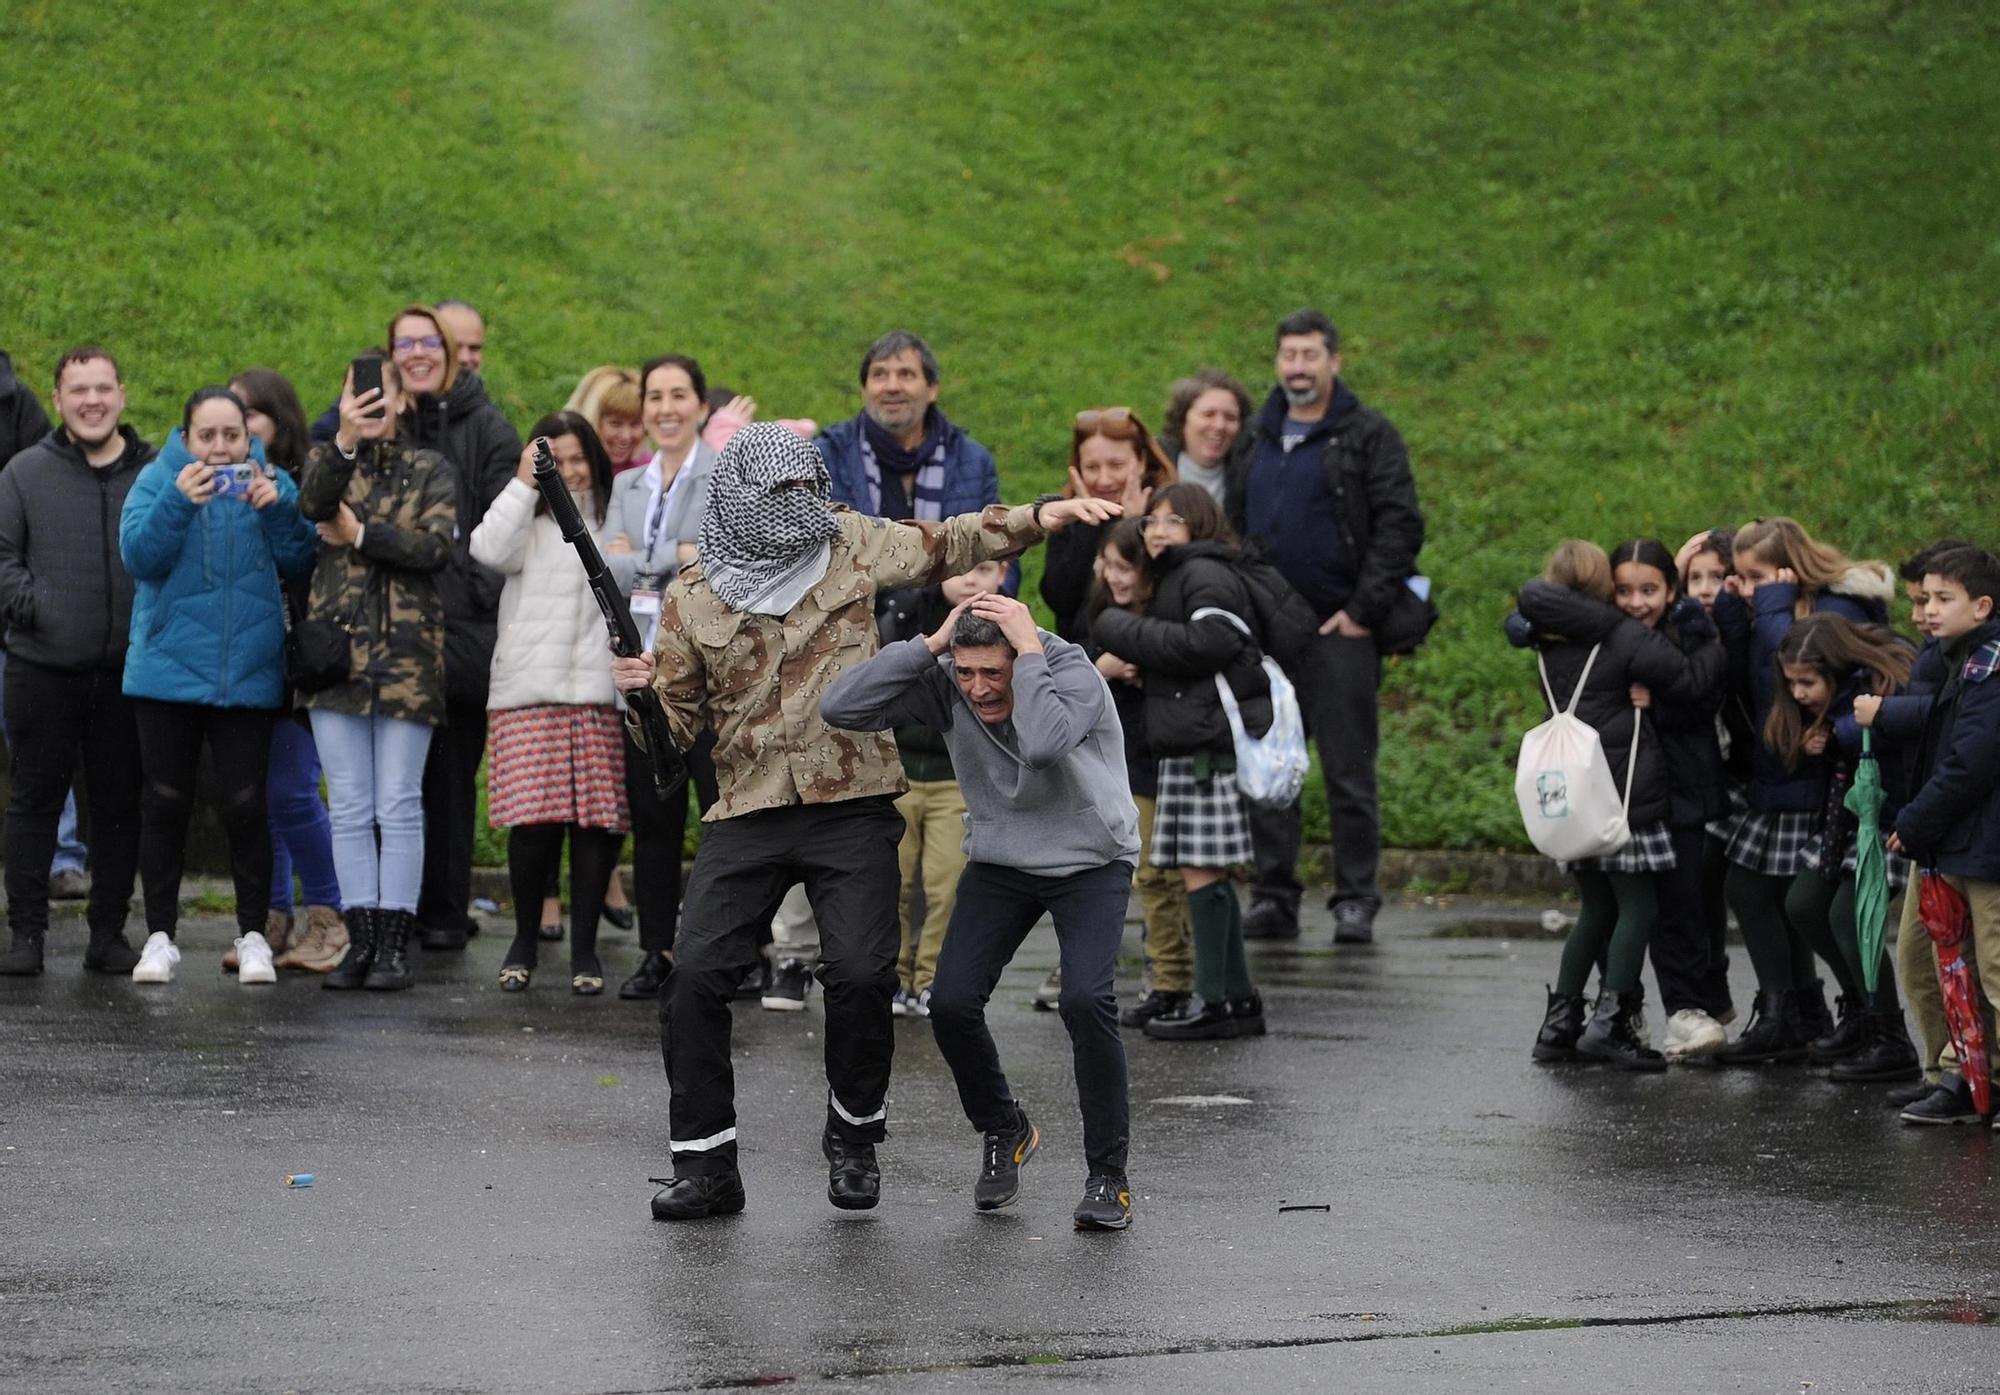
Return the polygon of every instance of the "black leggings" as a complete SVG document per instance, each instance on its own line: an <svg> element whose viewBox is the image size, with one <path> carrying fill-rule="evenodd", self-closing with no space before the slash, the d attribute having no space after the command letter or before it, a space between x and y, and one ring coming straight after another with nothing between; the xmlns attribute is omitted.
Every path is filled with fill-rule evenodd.
<svg viewBox="0 0 2000 1395"><path fill-rule="evenodd" d="M549 876L560 863L565 832L570 836L572 913L570 948L572 973L599 972L595 950L599 920L608 883L624 834L615 831L556 823L516 825L509 830L508 859L510 888L515 904L517 931L505 962L533 967L537 963L541 906Z"/></svg>
<svg viewBox="0 0 2000 1395"><path fill-rule="evenodd" d="M265 931L271 894L272 852L267 809L267 777L274 712L266 709L227 708L133 699L143 775L139 860L148 933L176 934L187 837L194 805L199 758L205 740L211 754L215 806L227 837L239 934Z"/></svg>

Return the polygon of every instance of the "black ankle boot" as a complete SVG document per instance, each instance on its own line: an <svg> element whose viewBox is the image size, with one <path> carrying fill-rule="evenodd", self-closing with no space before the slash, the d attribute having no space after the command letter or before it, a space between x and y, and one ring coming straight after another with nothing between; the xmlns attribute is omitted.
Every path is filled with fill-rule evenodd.
<svg viewBox="0 0 2000 1395"><path fill-rule="evenodd" d="M663 952L654 951L646 954L637 970L620 985L618 996L622 999L633 1000L656 999L672 967Z"/></svg>
<svg viewBox="0 0 2000 1395"><path fill-rule="evenodd" d="M113 975L128 974L138 965L140 955L126 938L122 930L99 931L92 929L83 962L86 971Z"/></svg>
<svg viewBox="0 0 2000 1395"><path fill-rule="evenodd" d="M34 976L43 973L44 940L42 935L15 929L12 934L12 941L7 951L0 955L0 975L13 976Z"/></svg>
<svg viewBox="0 0 2000 1395"><path fill-rule="evenodd" d="M354 907L343 911L349 938L348 948L339 963L322 980L322 988L335 991L359 989L364 985L375 958L380 911L371 907Z"/></svg>
<svg viewBox="0 0 2000 1395"><path fill-rule="evenodd" d="M1826 1002L1823 980L1813 979L1791 991L1788 1007L1788 1023L1792 1036L1799 1047L1808 1051L1810 1043L1835 1031L1836 1022Z"/></svg>
<svg viewBox="0 0 2000 1395"><path fill-rule="evenodd" d="M1921 1074L1916 1051L1909 1039L1901 1011L1897 1008L1870 1008L1860 1013L1866 1039L1859 1048L1834 1064L1829 1076L1832 1080L1846 1082L1893 1082L1919 1079Z"/></svg>
<svg viewBox="0 0 2000 1395"><path fill-rule="evenodd" d="M1232 1030L1231 1035L1239 1037L1253 1037L1267 1035L1268 1030L1260 993L1253 990L1247 997L1229 999L1227 1003Z"/></svg>
<svg viewBox="0 0 2000 1395"><path fill-rule="evenodd" d="M1550 989L1547 994L1547 1009L1545 1019L1531 1053L1533 1060L1546 1063L1566 1062L1576 1060L1576 1047L1585 1027L1585 1005L1582 996L1564 997Z"/></svg>
<svg viewBox="0 0 2000 1395"><path fill-rule="evenodd" d="M1665 1057L1646 1043L1643 1022L1643 991L1636 989L1624 994L1601 989L1589 1023L1576 1043L1578 1056L1636 1071L1662 1071L1666 1069Z"/></svg>
<svg viewBox="0 0 2000 1395"><path fill-rule="evenodd" d="M375 953L362 986L372 991L394 991L411 988L415 980L408 959L409 943L414 927L414 914L410 911L377 909L374 913L377 924Z"/></svg>
<svg viewBox="0 0 2000 1395"><path fill-rule="evenodd" d="M1829 1064L1853 1054L1868 1044L1870 1036L1862 1004L1843 994L1836 997L1838 1024L1829 1031L1813 1037L1807 1047L1809 1060L1819 1064Z"/></svg>
<svg viewBox="0 0 2000 1395"><path fill-rule="evenodd" d="M1737 1040L1725 1046L1716 1058L1724 1064L1743 1065L1804 1060L1806 1046L1793 1034L1791 1025L1792 1011L1788 1004L1791 994L1785 990L1760 990L1753 1001L1750 1018Z"/></svg>
<svg viewBox="0 0 2000 1395"><path fill-rule="evenodd" d="M840 1209L853 1210L871 1209L878 1204L880 1196L880 1173L874 1144L853 1142L836 1136L830 1127L823 1132L822 1148L829 1165L828 1197L831 1204Z"/></svg>

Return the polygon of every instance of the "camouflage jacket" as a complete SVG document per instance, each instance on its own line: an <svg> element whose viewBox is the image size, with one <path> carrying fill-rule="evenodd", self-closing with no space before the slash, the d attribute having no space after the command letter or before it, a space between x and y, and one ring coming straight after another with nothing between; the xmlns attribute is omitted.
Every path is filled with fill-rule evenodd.
<svg viewBox="0 0 2000 1395"><path fill-rule="evenodd" d="M351 679L306 698L306 706L354 715L380 715L435 724L443 718L445 626L436 577L451 561L457 521L453 469L440 454L399 441L362 444L355 460L346 460L330 442L313 448L301 473L298 505L307 520L331 520L344 501L364 527L358 547L320 545L308 605L308 618L352 626Z"/></svg>
<svg viewBox="0 0 2000 1395"><path fill-rule="evenodd" d="M834 507L839 526L825 575L785 617L733 611L708 587L699 561L684 566L664 594L657 643L659 691L677 744L689 748L704 728L713 728L720 797L704 817L719 820L762 809L902 793L907 787L894 739L888 732L851 732L827 727L820 714L820 699L839 674L873 655L879 645L873 604L879 590L938 582L990 559L1010 557L1044 536L1028 507L993 506L937 523L894 523Z"/></svg>

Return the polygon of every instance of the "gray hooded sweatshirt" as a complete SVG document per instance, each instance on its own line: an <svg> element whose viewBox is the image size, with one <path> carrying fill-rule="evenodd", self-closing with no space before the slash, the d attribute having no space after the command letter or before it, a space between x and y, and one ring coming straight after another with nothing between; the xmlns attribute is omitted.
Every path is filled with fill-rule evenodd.
<svg viewBox="0 0 2000 1395"><path fill-rule="evenodd" d="M1082 649L1043 631L1044 653L1023 653L1014 661L1014 709L1008 721L990 725L977 718L960 692L949 655L932 656L922 636L887 646L871 659L846 671L828 690L820 705L828 725L865 732L918 722L943 732L967 808L965 850L971 860L1049 877L1069 876L1120 861L1136 865L1139 848L1137 811L1126 774L1122 730L1105 681Z"/></svg>

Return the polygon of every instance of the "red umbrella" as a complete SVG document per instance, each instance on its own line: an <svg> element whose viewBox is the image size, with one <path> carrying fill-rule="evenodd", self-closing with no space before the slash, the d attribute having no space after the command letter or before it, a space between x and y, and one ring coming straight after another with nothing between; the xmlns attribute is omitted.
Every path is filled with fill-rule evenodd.
<svg viewBox="0 0 2000 1395"><path fill-rule="evenodd" d="M1928 870L1922 874L1919 895L1919 915L1924 928L1931 937L1938 965L1944 1013L1963 1077L1970 1088L1975 1106L1982 1115L1992 1111L1992 1084L1988 1067L1988 1045L1982 1016L1980 995L1972 968L1966 962L1965 951L1971 927L1969 907L1963 895L1948 884L1942 875Z"/></svg>

